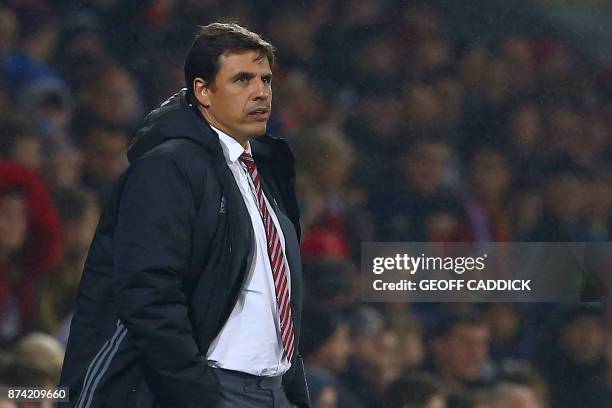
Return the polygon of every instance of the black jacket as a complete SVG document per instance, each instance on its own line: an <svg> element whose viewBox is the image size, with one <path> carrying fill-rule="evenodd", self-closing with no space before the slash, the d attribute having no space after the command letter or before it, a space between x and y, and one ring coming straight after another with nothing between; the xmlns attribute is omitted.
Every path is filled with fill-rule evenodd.
<svg viewBox="0 0 612 408"><path fill-rule="evenodd" d="M60 385L69 387L70 402L59 407L152 407L203 408L213 405L214 396L208 379L205 353L232 311L252 257L253 232L246 207L231 172L226 164L218 138L182 90L148 115L127 154L131 165L121 177L105 206L86 261L70 331ZM299 216L295 195L293 157L285 141L266 135L251 141L252 152L263 180L264 190L273 206L282 228L286 243L286 253L291 272L291 296L296 342L299 338L302 299L301 266L299 251ZM301 407L310 406L301 358L296 351L290 369L283 378L285 391L290 401Z"/></svg>

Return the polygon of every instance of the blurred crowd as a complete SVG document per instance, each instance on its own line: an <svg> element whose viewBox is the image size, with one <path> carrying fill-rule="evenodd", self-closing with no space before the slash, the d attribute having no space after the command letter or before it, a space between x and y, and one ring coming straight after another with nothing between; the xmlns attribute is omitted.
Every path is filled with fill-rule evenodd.
<svg viewBox="0 0 612 408"><path fill-rule="evenodd" d="M307 295L301 344L314 408L479 408L612 407L612 312L599 304L362 304L358 271L361 241L609 241L612 235L612 68L591 65L578 50L552 33L501 32L479 38L459 38L449 27L443 1L339 0L286 1L150 0L127 2L116 0L6 0L0 4L0 385L53 386L57 381L78 285L88 248L106 197L127 164L126 149L144 114L184 85L182 62L197 25L217 21L236 21L261 34L278 48L271 133L286 138L294 148L298 167L297 186L303 225L302 247ZM8 401L0 401L0 407L15 407Z"/></svg>

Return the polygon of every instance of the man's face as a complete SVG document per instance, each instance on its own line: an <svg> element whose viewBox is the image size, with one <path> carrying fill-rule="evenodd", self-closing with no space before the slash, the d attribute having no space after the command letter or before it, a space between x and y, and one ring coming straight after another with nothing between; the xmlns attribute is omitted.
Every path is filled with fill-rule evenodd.
<svg viewBox="0 0 612 408"><path fill-rule="evenodd" d="M414 151L409 155L406 164L406 175L408 179L417 190L423 193L430 193L436 191L442 184L444 174L449 164L451 156L450 148L446 143L434 142L427 142L415 147Z"/></svg>
<svg viewBox="0 0 612 408"><path fill-rule="evenodd" d="M569 323L564 327L561 333L561 346L574 362L586 364L593 363L599 360L604 356L606 343L606 337L603 321L600 317L594 316L584 316Z"/></svg>
<svg viewBox="0 0 612 408"><path fill-rule="evenodd" d="M489 341L490 336L488 327L485 325L469 324L458 324L448 335L434 342L434 352L436 355L436 364L445 377L452 378L461 381L475 381L479 376L482 368L488 357Z"/></svg>
<svg viewBox="0 0 612 408"><path fill-rule="evenodd" d="M89 91L91 100L91 107L98 115L114 124L122 126L127 125L139 117L140 111L138 96L133 78L127 72L120 69L111 69L103 75L103 79L100 85L94 87Z"/></svg>
<svg viewBox="0 0 612 408"><path fill-rule="evenodd" d="M25 198L18 194L8 194L0 198L0 253L3 255L10 254L20 249L24 243L26 238L28 224L27 217L27 210Z"/></svg>
<svg viewBox="0 0 612 408"><path fill-rule="evenodd" d="M272 92L271 86L272 74L268 59L257 51L245 51L237 53L224 54L219 57L220 68L214 81L200 90L205 94L202 100L202 95L195 95L200 102L205 101L202 111L211 125L242 142L265 133L271 110ZM194 92L199 92L197 87Z"/></svg>
<svg viewBox="0 0 612 408"><path fill-rule="evenodd" d="M98 180L112 181L118 178L128 165L126 154L127 146L127 138L122 132L118 132L102 130L95 130L89 138L86 151L85 164L86 172L88 176Z"/></svg>
<svg viewBox="0 0 612 408"><path fill-rule="evenodd" d="M345 324L338 327L331 338L327 341L325 349L326 354L326 359L329 365L328 368L336 372L340 372L344 369L351 350L350 347L350 342L348 326Z"/></svg>

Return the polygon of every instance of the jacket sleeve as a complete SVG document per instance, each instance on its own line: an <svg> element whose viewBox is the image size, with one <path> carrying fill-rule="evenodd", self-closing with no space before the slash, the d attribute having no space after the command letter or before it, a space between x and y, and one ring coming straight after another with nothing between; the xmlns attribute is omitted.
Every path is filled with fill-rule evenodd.
<svg viewBox="0 0 612 408"><path fill-rule="evenodd" d="M182 277L188 269L191 244L192 225L196 217L196 206L187 177L171 159L154 157L144 159L134 164L120 195L114 239L114 266L116 295L119 318L128 330L128 337L137 349L141 366L146 380L163 407L201 408L206 400L204 378L207 368L205 360L201 358L193 336L187 308L187 301L182 288Z"/></svg>
<svg viewBox="0 0 612 408"><path fill-rule="evenodd" d="M299 408L311 408L311 403L307 385L305 375L303 361L301 356L298 353L295 359L296 366L290 380L283 386L288 399L291 403L296 405Z"/></svg>

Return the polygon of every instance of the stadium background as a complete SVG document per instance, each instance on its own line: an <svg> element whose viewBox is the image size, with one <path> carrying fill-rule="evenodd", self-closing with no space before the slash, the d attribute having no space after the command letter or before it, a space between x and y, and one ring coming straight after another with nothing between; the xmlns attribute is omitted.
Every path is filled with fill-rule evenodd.
<svg viewBox="0 0 612 408"><path fill-rule="evenodd" d="M136 1L100 0L25 0L0 2L0 385L54 385L58 375L75 293L87 249L106 195L127 164L125 150L143 114L182 86L182 61L198 23L234 20L262 34L278 48L271 133L288 138L297 155L307 293L302 344L314 407L443 407L513 407L612 407L612 312L596 304L363 304L359 298L359 253L361 241L609 241L612 230L612 68L609 47L611 5L605 1L441 1L357 0L273 1L158 0Z"/></svg>

